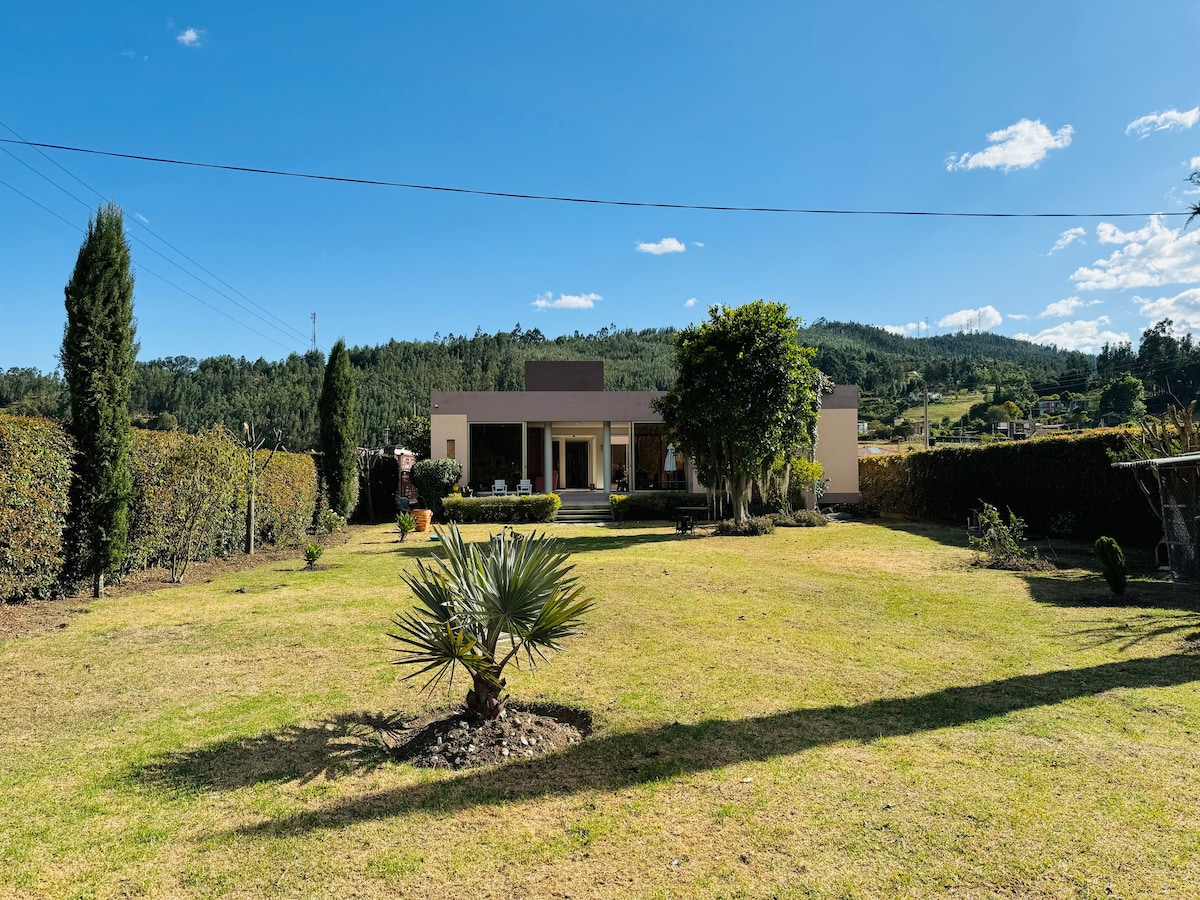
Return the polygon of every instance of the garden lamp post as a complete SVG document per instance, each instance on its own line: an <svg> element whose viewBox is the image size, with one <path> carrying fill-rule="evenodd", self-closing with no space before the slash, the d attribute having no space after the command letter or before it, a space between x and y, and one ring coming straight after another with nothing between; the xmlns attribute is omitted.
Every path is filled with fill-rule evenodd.
<svg viewBox="0 0 1200 900"><path fill-rule="evenodd" d="M923 385L924 415L924 443L925 449L929 449L929 426L928 403L929 396L928 385L924 377L919 373L915 371L909 371L908 376L920 379Z"/></svg>

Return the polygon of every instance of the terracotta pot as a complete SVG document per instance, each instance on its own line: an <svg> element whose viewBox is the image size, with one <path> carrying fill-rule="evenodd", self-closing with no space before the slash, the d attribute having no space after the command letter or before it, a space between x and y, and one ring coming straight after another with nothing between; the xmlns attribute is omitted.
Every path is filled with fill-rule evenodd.
<svg viewBox="0 0 1200 900"><path fill-rule="evenodd" d="M414 517L416 525L415 530L418 532L424 532L429 530L432 518L432 511L428 509L415 509L411 511Z"/></svg>

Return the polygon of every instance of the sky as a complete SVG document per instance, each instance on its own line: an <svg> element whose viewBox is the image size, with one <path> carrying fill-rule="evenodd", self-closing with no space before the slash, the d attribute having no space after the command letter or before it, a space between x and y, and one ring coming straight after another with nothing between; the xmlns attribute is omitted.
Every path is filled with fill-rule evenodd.
<svg viewBox="0 0 1200 900"><path fill-rule="evenodd" d="M931 212L1100 214L1069 218L971 218L694 210L537 201L223 171L0 143L0 367L56 367L65 316L62 297L90 214L107 199L123 207L135 268L139 358L230 356L277 359L312 346L312 313L323 352L340 336L352 345L536 327L548 336L617 328L680 327L703 318L710 306L771 298L803 318L863 322L915 337L976 329L1092 352L1170 317L1179 333L1200 330L1200 223L1185 231L1186 210L1200 199L1186 177L1200 165L1200 2L857 2L566 2L327 4L67 2L5 5L0 15L0 138L187 161L484 191L688 205Z"/></svg>

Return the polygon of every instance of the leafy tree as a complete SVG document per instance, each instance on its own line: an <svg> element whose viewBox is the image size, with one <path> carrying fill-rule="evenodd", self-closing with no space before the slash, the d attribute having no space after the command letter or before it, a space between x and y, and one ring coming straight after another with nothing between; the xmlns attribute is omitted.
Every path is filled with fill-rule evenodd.
<svg viewBox="0 0 1200 900"><path fill-rule="evenodd" d="M427 688L432 689L462 666L473 680L465 701L468 710L483 719L496 719L504 708L504 667L524 655L531 668L550 651L560 650L562 641L579 633L584 615L594 603L582 596L582 588L568 563L569 553L559 549L556 540L546 535L525 537L506 531L487 545L465 543L455 525L448 532L438 531L444 554L429 565L418 560L416 572L404 572L401 577L419 601L417 608L392 620L398 632L388 635L398 642L396 663L421 667L407 678L432 672Z"/></svg>
<svg viewBox="0 0 1200 900"><path fill-rule="evenodd" d="M344 340L339 339L332 349L326 369L319 405L321 446L324 453L324 475L328 489L329 507L342 516L348 518L356 502L358 478L357 469L357 433L356 396L354 378Z"/></svg>
<svg viewBox="0 0 1200 900"><path fill-rule="evenodd" d="M70 570L73 575L92 578L94 596L101 596L105 575L119 570L127 548L130 504L133 488L130 419L130 394L137 351L133 313L134 280L130 268L130 251L124 234L122 210L110 202L91 219L70 280L64 289L67 321L60 358L70 398L70 429L77 453L71 500Z"/></svg>
<svg viewBox="0 0 1200 900"><path fill-rule="evenodd" d="M816 419L818 374L811 363L815 350L801 347L797 335L798 319L790 317L784 304L759 300L740 307L710 307L708 320L679 333L676 338L676 364L679 376L669 391L652 403L676 439L677 448L693 462L701 482L711 487L722 487L729 493L736 523L744 523L749 517L749 504L755 479L764 480L776 461L802 444L811 433Z"/></svg>
<svg viewBox="0 0 1200 900"><path fill-rule="evenodd" d="M431 420L429 415L412 415L400 417L397 421L395 439L396 445L411 450L418 459L428 459L431 455Z"/></svg>
<svg viewBox="0 0 1200 900"><path fill-rule="evenodd" d="M1127 421L1141 418L1147 413L1144 401L1144 389L1141 381L1130 373L1111 382L1103 388L1099 400L1097 414L1099 419L1110 413L1120 416L1123 421Z"/></svg>
<svg viewBox="0 0 1200 900"><path fill-rule="evenodd" d="M415 463L410 474L411 480L416 487L420 498L435 515L441 515L441 500L449 494L452 488L461 478L463 469L461 461L450 459L424 459Z"/></svg>

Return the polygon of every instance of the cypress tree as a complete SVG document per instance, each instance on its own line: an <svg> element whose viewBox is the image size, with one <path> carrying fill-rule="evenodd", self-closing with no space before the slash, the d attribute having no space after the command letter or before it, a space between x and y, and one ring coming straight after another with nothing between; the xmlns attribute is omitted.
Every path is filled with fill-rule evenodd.
<svg viewBox="0 0 1200 900"><path fill-rule="evenodd" d="M356 399L354 378L344 340L339 339L332 349L325 371L323 387L318 406L321 446L324 456L324 472L330 509L345 517L349 517L357 499L357 468L356 464L357 442Z"/></svg>
<svg viewBox="0 0 1200 900"><path fill-rule="evenodd" d="M65 288L66 322L61 361L70 400L70 430L76 445L75 477L72 484L68 567L74 577L91 577L94 596L100 596L106 574L118 571L126 552L133 483L129 402L137 349L133 311L134 283L129 248L125 238L122 209L110 202L91 219L71 277Z"/></svg>

